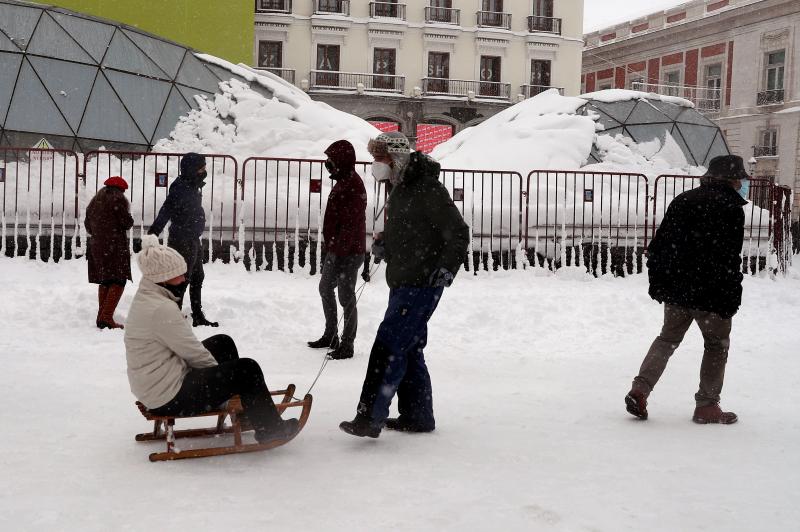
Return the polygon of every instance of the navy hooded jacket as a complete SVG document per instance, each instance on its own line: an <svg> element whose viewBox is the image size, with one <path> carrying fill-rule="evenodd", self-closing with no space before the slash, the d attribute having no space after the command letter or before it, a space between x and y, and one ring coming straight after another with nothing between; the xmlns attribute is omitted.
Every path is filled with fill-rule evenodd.
<svg viewBox="0 0 800 532"><path fill-rule="evenodd" d="M204 184L204 179L197 175L198 170L206 164L205 159L202 155L194 154L187 154L181 161L181 174L171 185L167 196L155 220L149 229L148 234L160 235L167 223L171 222L169 238L170 241L184 241L197 240L202 236L205 226L205 215L202 203L202 193L201 189Z"/></svg>

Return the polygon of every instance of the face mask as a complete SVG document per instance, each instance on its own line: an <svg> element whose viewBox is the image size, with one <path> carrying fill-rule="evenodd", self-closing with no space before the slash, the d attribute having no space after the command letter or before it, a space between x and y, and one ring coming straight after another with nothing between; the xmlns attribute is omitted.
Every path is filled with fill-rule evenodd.
<svg viewBox="0 0 800 532"><path fill-rule="evenodd" d="M159 285L165 288L174 296L179 299L184 295L189 283L187 281L183 281L185 282L175 285L164 283L162 283Z"/></svg>
<svg viewBox="0 0 800 532"><path fill-rule="evenodd" d="M207 175L207 171L203 170L198 172L197 175L196 181L200 187L204 186Z"/></svg>
<svg viewBox="0 0 800 532"><path fill-rule="evenodd" d="M741 186L738 192L743 199L747 200L749 194L750 184L750 180L748 179L742 179L741 182Z"/></svg>
<svg viewBox="0 0 800 532"><path fill-rule="evenodd" d="M335 174L337 169L334 163L329 159L325 161L324 165L327 171L331 174Z"/></svg>
<svg viewBox="0 0 800 532"><path fill-rule="evenodd" d="M382 182L386 181L390 179L392 174L392 170L391 166L385 163L379 162L374 162L372 166L372 174L376 181Z"/></svg>

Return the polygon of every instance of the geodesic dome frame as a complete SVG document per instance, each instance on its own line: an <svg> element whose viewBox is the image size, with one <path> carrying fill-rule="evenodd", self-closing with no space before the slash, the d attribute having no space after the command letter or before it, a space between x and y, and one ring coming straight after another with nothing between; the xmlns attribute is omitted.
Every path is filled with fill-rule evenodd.
<svg viewBox="0 0 800 532"><path fill-rule="evenodd" d="M109 149L145 151L160 139L168 136L181 116L198 107L195 96L210 96L218 91L218 83L234 78L249 84L246 80L221 67L201 60L188 48L122 24L58 8L11 0L0 0L0 146L32 146L43 137L55 148L89 151L104 146ZM251 84L252 88L271 97L268 89Z"/></svg>
<svg viewBox="0 0 800 532"><path fill-rule="evenodd" d="M645 98L643 93L643 98L606 102L590 98L587 103L578 110L578 114L589 116L592 112L599 116L598 122L604 126L605 130L599 133L612 135L621 134L638 143L648 142L658 138L664 144L666 133L670 134L681 149L690 165L707 167L710 160L717 155L729 155L730 151L723 134L719 127L694 108L656 99ZM602 158L598 152L597 147L593 146L589 162L601 162Z"/></svg>

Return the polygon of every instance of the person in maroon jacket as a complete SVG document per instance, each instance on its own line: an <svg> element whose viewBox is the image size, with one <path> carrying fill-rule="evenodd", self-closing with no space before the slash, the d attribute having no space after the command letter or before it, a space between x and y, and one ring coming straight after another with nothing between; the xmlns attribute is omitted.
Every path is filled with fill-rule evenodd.
<svg viewBox="0 0 800 532"><path fill-rule="evenodd" d="M358 321L356 304L355 287L359 269L363 263L366 249L366 217L367 195L362 179L355 170L356 155L352 144L345 140L339 140L326 149L325 154L328 158L324 164L336 183L329 194L323 224L323 263L319 288L325 319L325 330L321 338L307 343L311 348L331 348L331 359L352 359ZM337 326L337 304L333 288L338 288L338 296L344 312L344 328L339 342Z"/></svg>

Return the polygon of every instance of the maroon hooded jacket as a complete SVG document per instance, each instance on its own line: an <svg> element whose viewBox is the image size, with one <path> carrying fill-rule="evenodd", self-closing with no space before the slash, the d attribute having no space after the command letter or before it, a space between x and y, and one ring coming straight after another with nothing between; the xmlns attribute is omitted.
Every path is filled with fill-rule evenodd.
<svg viewBox="0 0 800 532"><path fill-rule="evenodd" d="M364 254L366 250L366 219L367 195L362 179L355 170L355 151L351 143L344 139L331 144L324 152L336 167L330 177L337 182L328 197L323 226L323 234L325 249L336 256L343 256Z"/></svg>

